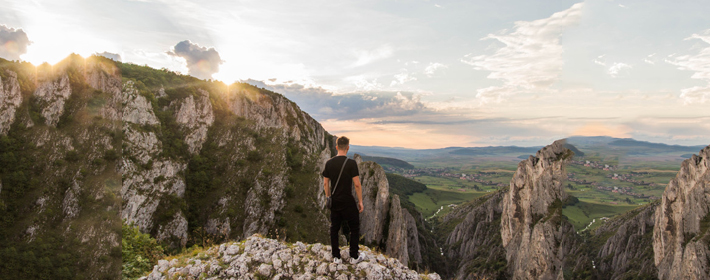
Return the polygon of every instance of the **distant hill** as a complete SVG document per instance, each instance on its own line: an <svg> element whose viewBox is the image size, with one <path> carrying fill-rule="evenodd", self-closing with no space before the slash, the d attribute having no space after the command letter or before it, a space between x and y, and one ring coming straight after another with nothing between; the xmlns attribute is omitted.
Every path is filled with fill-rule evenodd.
<svg viewBox="0 0 710 280"><path fill-rule="evenodd" d="M449 154L479 156L492 155L514 153L529 153L534 154L542 147L529 147L507 146L491 146L487 147L481 147L463 148L454 150L449 152Z"/></svg>
<svg viewBox="0 0 710 280"><path fill-rule="evenodd" d="M379 164L380 165L387 165L395 167L410 169L414 168L414 166L407 162L399 159L387 157L367 156L362 156L363 161L373 161Z"/></svg>
<svg viewBox="0 0 710 280"><path fill-rule="evenodd" d="M641 148L660 149L670 151L696 151L700 150L705 146L690 146L670 145L659 143L653 143L644 141L640 141L629 138L624 139L620 139L612 141L607 145L613 146L626 147Z"/></svg>
<svg viewBox="0 0 710 280"><path fill-rule="evenodd" d="M574 152L575 156L577 156L581 157L585 155L584 152L581 151L571 144L567 143L563 146L573 152Z"/></svg>

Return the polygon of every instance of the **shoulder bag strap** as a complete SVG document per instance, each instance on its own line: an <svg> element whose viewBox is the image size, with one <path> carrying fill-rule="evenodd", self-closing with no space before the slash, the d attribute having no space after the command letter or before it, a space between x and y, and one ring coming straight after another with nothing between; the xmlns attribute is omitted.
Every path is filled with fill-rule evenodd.
<svg viewBox="0 0 710 280"><path fill-rule="evenodd" d="M342 167L334 188L333 189L332 193L331 191L331 197L334 192L336 188L337 189L338 184L343 171L346 164L349 159L346 157L345 161Z"/></svg>

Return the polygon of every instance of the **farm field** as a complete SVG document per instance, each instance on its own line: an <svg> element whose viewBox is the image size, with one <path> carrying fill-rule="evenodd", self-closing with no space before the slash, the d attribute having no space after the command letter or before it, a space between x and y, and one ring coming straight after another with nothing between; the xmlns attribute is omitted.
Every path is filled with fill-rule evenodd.
<svg viewBox="0 0 710 280"><path fill-rule="evenodd" d="M584 229L594 220L596 221L586 230L594 229L603 223L602 218L610 218L622 213L624 213L640 206L637 205L614 205L604 204L580 200L579 202L573 205L564 207L562 211L563 215L567 217L570 222L575 228L575 230L580 231Z"/></svg>

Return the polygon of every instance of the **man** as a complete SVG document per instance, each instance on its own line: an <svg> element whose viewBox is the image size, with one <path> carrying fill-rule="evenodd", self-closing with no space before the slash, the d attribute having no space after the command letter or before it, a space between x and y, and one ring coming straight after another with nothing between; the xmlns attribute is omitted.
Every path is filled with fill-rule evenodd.
<svg viewBox="0 0 710 280"><path fill-rule="evenodd" d="M338 233L343 221L347 221L350 229L350 255L352 264L356 264L364 260L365 255L359 252L358 244L359 242L359 214L363 211L364 207L362 201L362 190L357 163L353 160L347 158L347 153L349 149L349 139L343 136L337 139L337 147L338 155L332 158L326 162L322 175L324 178L324 190L327 197L332 197L330 236L331 240L332 254L335 263L341 263ZM358 199L357 204L352 194L352 185L354 184Z"/></svg>

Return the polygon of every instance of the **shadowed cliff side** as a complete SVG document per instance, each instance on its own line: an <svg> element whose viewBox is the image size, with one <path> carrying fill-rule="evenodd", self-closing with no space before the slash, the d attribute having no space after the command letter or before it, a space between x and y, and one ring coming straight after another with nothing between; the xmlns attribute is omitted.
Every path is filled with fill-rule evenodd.
<svg viewBox="0 0 710 280"><path fill-rule="evenodd" d="M654 260L658 268L658 279L710 279L710 267L709 263L710 251L708 244L710 244L710 214L710 195L710 146L703 148L697 155L692 155L690 159L684 160L676 177L670 181L663 195L655 214L655 226L653 230L653 238Z"/></svg>

